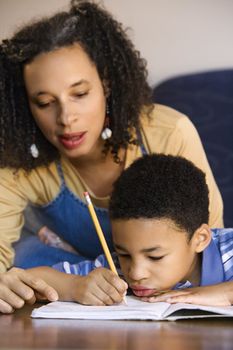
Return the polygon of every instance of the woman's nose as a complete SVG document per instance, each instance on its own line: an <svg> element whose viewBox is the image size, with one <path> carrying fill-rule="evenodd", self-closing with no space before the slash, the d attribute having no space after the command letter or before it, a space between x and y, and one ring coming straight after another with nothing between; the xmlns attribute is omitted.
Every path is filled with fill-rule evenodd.
<svg viewBox="0 0 233 350"><path fill-rule="evenodd" d="M57 116L57 122L62 125L67 126L73 123L77 118L77 112L73 110L68 106L61 106L59 109Z"/></svg>

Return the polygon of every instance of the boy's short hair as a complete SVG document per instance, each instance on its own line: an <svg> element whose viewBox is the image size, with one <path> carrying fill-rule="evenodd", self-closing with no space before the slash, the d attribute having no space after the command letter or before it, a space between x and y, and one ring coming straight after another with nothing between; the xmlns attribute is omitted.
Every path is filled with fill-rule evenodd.
<svg viewBox="0 0 233 350"><path fill-rule="evenodd" d="M163 219L171 219L178 227L192 235L196 229L204 223L208 223L209 216L208 205L209 207L208 188L205 179L205 174L190 161L182 157L159 154L147 155L135 161L130 167L125 170L115 183L113 192L110 200L109 211L112 220L119 219L125 220L142 218Z"/></svg>

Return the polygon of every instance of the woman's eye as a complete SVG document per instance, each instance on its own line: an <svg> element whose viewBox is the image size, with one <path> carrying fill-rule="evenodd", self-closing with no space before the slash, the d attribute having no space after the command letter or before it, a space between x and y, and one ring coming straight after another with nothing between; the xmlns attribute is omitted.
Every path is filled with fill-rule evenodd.
<svg viewBox="0 0 233 350"><path fill-rule="evenodd" d="M153 261L157 261L162 259L164 256L155 257L153 256L149 256L148 258Z"/></svg>
<svg viewBox="0 0 233 350"><path fill-rule="evenodd" d="M50 106L52 102L37 102L37 106L41 109L45 108Z"/></svg>
<svg viewBox="0 0 233 350"><path fill-rule="evenodd" d="M89 93L85 92L79 92L81 93L77 93L73 94L76 96L74 97L80 98L84 97Z"/></svg>

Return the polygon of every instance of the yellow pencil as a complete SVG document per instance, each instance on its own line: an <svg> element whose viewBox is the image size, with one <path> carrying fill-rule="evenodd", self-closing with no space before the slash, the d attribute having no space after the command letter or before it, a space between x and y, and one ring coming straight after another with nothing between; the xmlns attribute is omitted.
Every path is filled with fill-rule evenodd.
<svg viewBox="0 0 233 350"><path fill-rule="evenodd" d="M105 255L108 262L110 268L112 272L114 272L117 276L118 274L115 266L111 255L108 247L102 230L100 225L91 200L89 195L88 192L84 192L84 194L87 204L89 211L95 227L97 233L101 244ZM126 305L127 303L125 297L124 296L124 301Z"/></svg>

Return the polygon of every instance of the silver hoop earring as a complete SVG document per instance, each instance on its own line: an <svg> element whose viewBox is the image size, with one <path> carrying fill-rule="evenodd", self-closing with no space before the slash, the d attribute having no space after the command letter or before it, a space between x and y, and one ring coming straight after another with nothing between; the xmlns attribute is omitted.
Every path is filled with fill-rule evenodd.
<svg viewBox="0 0 233 350"><path fill-rule="evenodd" d="M38 158L39 156L39 151L35 143L33 143L30 147L30 152L33 158Z"/></svg>

